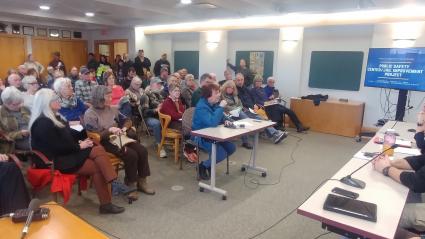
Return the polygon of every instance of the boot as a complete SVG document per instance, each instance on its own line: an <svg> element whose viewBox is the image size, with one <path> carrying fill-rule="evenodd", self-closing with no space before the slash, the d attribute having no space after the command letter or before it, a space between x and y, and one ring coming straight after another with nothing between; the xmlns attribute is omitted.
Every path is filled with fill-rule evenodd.
<svg viewBox="0 0 425 239"><path fill-rule="evenodd" d="M136 184L137 183L126 183L127 187L128 185L128 190L125 192L124 192L129 200L134 201L138 200L138 196L139 196L137 191Z"/></svg>
<svg viewBox="0 0 425 239"><path fill-rule="evenodd" d="M199 165L199 178L202 180L209 180L210 178L207 172L207 168L201 163Z"/></svg>
<svg viewBox="0 0 425 239"><path fill-rule="evenodd" d="M155 190L151 188L148 187L150 186L148 186L146 177L142 178L139 178L137 185L137 190L144 193L149 195L153 195L155 194Z"/></svg>
<svg viewBox="0 0 425 239"><path fill-rule="evenodd" d="M121 213L125 211L126 210L122 207L117 206L111 203L106 203L108 204L100 205L99 209L99 213L102 214L117 214Z"/></svg>

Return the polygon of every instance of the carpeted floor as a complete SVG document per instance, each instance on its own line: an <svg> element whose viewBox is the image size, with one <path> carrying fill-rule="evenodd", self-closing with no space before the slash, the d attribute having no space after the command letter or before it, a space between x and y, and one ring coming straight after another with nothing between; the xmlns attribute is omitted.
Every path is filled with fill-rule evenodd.
<svg viewBox="0 0 425 239"><path fill-rule="evenodd" d="M312 239L324 232L319 222L298 215L295 211L282 221L282 218L300 205L323 180L329 178L357 152L364 145L349 138L311 132L301 135L290 130L290 136L277 146L265 139L260 140L258 165L269 169L266 179L255 173L244 173L240 171L241 163L249 161L250 151L240 147L230 159L230 175L225 175L226 161L218 165L217 185L228 191L228 199L224 202L218 194L208 192L200 193L197 184L194 165L184 163L184 170L178 170L178 165L174 164L171 152L167 159L158 159L154 153L151 138L143 142L150 149L150 163L152 175L148 182L155 187L157 193L153 196L141 194L140 199L129 206L124 197L114 197L114 203L126 207L126 212L118 215L98 215L98 203L94 190L91 189L80 197L75 192L66 208L103 230L123 239L150 238L169 238L202 239L215 238L248 239L262 232L280 220L279 224L254 238L280 239L285 238ZM182 191L173 191L172 187L177 185L184 187ZM339 238L334 233L320 238ZM295 161L291 164L291 152ZM119 174L122 181L123 172ZM43 200L50 199L46 195ZM206 158L205 153L202 158Z"/></svg>

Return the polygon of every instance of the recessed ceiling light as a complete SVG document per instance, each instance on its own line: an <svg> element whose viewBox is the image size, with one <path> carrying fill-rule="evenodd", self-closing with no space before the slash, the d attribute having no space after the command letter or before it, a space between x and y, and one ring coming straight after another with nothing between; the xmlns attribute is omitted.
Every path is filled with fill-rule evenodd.
<svg viewBox="0 0 425 239"><path fill-rule="evenodd" d="M92 12L87 12L84 14L88 17L93 17L96 15Z"/></svg>
<svg viewBox="0 0 425 239"><path fill-rule="evenodd" d="M46 5L41 5L38 7L42 10L50 10L50 7Z"/></svg>
<svg viewBox="0 0 425 239"><path fill-rule="evenodd" d="M192 2L192 0L181 0L181 2L180 0L181 4L191 4Z"/></svg>

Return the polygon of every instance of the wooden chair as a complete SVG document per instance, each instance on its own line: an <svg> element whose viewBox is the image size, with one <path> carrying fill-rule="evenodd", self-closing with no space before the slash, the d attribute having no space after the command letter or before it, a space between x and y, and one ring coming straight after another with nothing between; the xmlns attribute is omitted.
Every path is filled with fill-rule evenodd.
<svg viewBox="0 0 425 239"><path fill-rule="evenodd" d="M108 155L111 163L113 167L114 167L117 174L118 174L119 170L120 170L124 169L124 164L122 160L114 154L107 152ZM87 136L95 142L95 143L100 145L101 137L98 133L94 132L87 131Z"/></svg>
<svg viewBox="0 0 425 239"><path fill-rule="evenodd" d="M164 145L172 145L174 150L174 159L175 163L177 163L180 157L179 158L180 141L182 138L182 133L179 131L174 129L170 129L168 128L169 124L171 121L171 116L163 114L159 112L158 113L161 126L161 130L162 136L160 145L159 145L157 153L158 157L159 157L160 152Z"/></svg>

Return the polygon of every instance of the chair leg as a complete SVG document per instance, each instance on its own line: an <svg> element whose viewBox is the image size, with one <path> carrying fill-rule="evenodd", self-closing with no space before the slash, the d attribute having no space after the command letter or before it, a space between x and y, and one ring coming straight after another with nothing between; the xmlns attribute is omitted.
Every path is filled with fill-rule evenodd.
<svg viewBox="0 0 425 239"><path fill-rule="evenodd" d="M180 157L180 162L179 169L182 170L183 168L184 153L185 141L184 143L182 139L181 145L182 147L181 146L181 151L179 155Z"/></svg>
<svg viewBox="0 0 425 239"><path fill-rule="evenodd" d="M197 144L197 156L196 169L197 181L200 181L199 172L199 168L200 160L199 155L200 157L199 150L200 152L199 144Z"/></svg>
<svg viewBox="0 0 425 239"><path fill-rule="evenodd" d="M82 195L81 188L81 179L79 176L77 181L78 187L78 195L81 196Z"/></svg>
<svg viewBox="0 0 425 239"><path fill-rule="evenodd" d="M159 144L157 152L157 153L159 159L161 149L162 149L165 139L166 138L162 137L160 145Z"/></svg>
<svg viewBox="0 0 425 239"><path fill-rule="evenodd" d="M178 138L176 138L174 144L174 157L175 163L177 163L179 159L179 157L180 141L179 143L180 139Z"/></svg>
<svg viewBox="0 0 425 239"><path fill-rule="evenodd" d="M227 162L227 169L226 174L229 175L229 158L228 155L226 160Z"/></svg>

